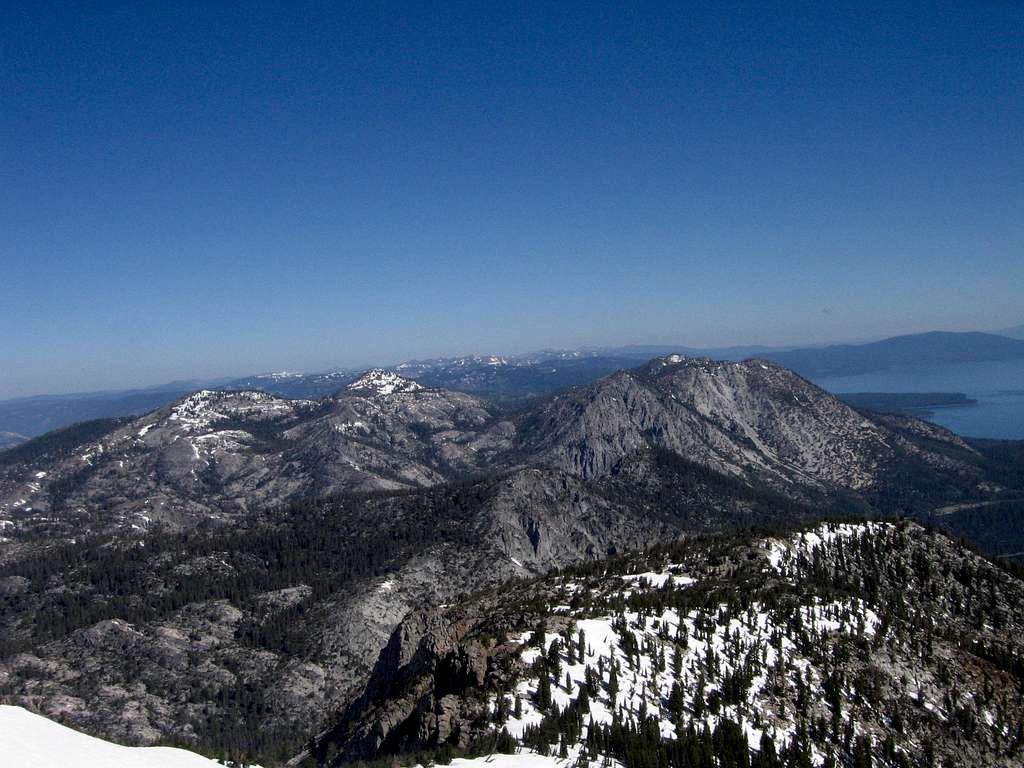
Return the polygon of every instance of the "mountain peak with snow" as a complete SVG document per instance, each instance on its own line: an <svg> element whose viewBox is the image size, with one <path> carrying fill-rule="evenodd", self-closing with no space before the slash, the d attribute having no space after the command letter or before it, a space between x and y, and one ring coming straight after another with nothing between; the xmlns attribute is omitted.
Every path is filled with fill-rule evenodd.
<svg viewBox="0 0 1024 768"><path fill-rule="evenodd" d="M405 378L395 373L378 368L369 370L347 386L346 391L362 394L389 395L399 393L409 393L423 389L422 385L410 379Z"/></svg>

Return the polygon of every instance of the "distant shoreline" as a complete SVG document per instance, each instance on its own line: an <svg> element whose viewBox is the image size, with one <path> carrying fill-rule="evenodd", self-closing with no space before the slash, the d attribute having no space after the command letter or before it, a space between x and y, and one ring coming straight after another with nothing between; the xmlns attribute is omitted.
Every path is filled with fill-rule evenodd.
<svg viewBox="0 0 1024 768"><path fill-rule="evenodd" d="M908 393L874 392L855 392L853 393L836 393L836 397L853 407L882 413L919 416L928 416L934 413L934 409L976 405L978 401L961 392L912 392Z"/></svg>

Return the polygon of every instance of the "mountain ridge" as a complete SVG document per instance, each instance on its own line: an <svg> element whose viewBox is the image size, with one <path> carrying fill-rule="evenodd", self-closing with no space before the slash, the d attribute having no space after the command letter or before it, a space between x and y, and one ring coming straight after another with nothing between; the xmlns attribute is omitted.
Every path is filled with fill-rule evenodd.
<svg viewBox="0 0 1024 768"><path fill-rule="evenodd" d="M0 695L14 703L37 702L53 717L114 739L149 742L186 733L193 743L283 760L295 753L297 734L311 734L359 696L388 637L411 609L462 601L460 595L683 537L761 526L781 526L841 513L909 510L926 517L938 506L1004 498L1019 478L1014 454L1000 462L942 429L908 417L861 414L801 377L769 361L722 362L674 355L509 409L468 394L426 387L386 371L370 372L352 388L320 400L290 400L262 392L201 390L142 417L72 428L64 441L52 435L0 454L0 552Z"/></svg>
<svg viewBox="0 0 1024 768"><path fill-rule="evenodd" d="M555 468L588 480L618 473L632 455L662 448L748 482L768 483L798 499L829 492L868 491L905 466L960 482L963 494L980 492L976 452L952 433L921 422L859 413L790 371L768 361L719 362L676 355L655 360L509 411L469 394L427 387L379 369L333 396L317 400L287 399L256 391L200 390L141 417L100 423L100 435L72 429L69 436L84 434L85 441L38 454L39 439L0 455L0 519L6 520L7 548L23 534L73 537L83 530L147 529L155 524L185 527L207 520L226 522L281 502L353 491L414 489L466 477L532 466Z"/></svg>
<svg viewBox="0 0 1024 768"><path fill-rule="evenodd" d="M730 749L737 766L779 755L763 765L860 764L867 752L882 766L950 764L1019 765L1024 762L1020 732L1021 648L1017 629L1024 621L1017 596L1024 596L1024 583L942 535L906 522L827 523L767 536L745 534L698 539L571 568L533 581L480 592L455 605L410 613L382 651L366 691L288 765L342 765L372 758L486 753L490 751L534 753L588 762L611 758L631 765L643 748L679 765L703 764L672 757L672 744L705 742L717 752ZM963 602L965 592L981 587L995 594L983 605Z"/></svg>
<svg viewBox="0 0 1024 768"><path fill-rule="evenodd" d="M481 355L408 361L382 368L418 380L426 386L469 392L490 398L519 400L594 381L621 368L632 367L652 357L683 353L689 356L733 360L759 357L770 358L812 377L864 372L890 366L895 363L1002 359L1007 354L1023 357L1018 347L1008 350L973 351L965 358L963 349L949 349L940 357L915 358L904 350L872 362L871 351L896 340L909 339L921 344L938 334L948 344L963 346L966 334L949 332L902 335L871 343L800 347L739 346L704 350L678 345L640 345L541 351L516 355ZM179 381L144 389L62 395L43 395L0 401L0 430L12 431L30 437L82 420L133 415L164 405L200 387L234 390L258 390L293 399L315 399L334 394L367 369L340 368L314 373L278 372L200 382ZM989 343L1006 344L989 338L999 334L973 334L973 338Z"/></svg>
<svg viewBox="0 0 1024 768"><path fill-rule="evenodd" d="M765 357L788 367L804 376L818 378L868 373L898 366L927 365L1024 359L1024 340L1010 338L989 333L932 331L927 333L897 336L865 344L853 345L849 344L766 353Z"/></svg>

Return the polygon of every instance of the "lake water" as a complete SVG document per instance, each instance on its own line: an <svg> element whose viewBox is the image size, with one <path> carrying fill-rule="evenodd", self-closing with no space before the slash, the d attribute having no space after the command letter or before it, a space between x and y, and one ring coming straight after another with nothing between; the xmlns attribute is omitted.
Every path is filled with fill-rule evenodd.
<svg viewBox="0 0 1024 768"><path fill-rule="evenodd" d="M910 366L860 375L814 379L814 383L833 393L866 392L961 392L978 401L976 405L937 408L927 419L965 436L1010 439L1024 439L1024 360L926 366Z"/></svg>

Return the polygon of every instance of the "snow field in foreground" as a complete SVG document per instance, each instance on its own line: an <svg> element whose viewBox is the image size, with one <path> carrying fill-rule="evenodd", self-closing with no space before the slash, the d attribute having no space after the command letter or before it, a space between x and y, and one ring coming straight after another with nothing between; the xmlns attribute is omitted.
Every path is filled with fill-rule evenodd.
<svg viewBox="0 0 1024 768"><path fill-rule="evenodd" d="M220 763L183 749L167 747L127 747L102 740L74 730L20 707L0 705L0 763L6 768L223 768Z"/></svg>

